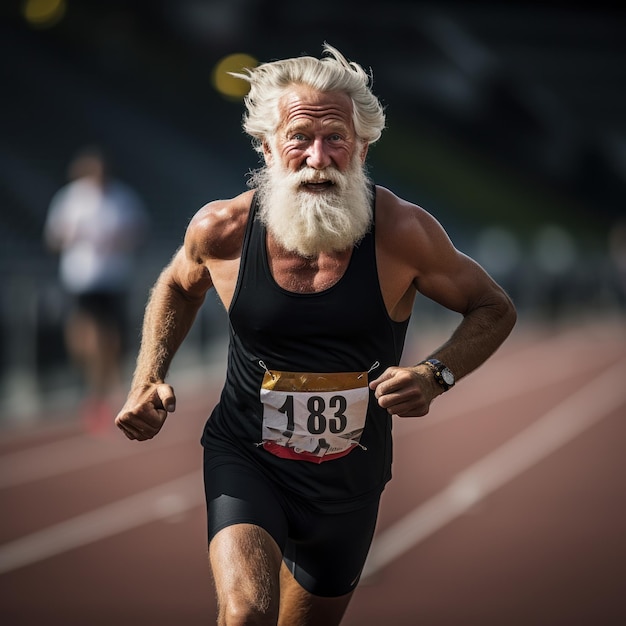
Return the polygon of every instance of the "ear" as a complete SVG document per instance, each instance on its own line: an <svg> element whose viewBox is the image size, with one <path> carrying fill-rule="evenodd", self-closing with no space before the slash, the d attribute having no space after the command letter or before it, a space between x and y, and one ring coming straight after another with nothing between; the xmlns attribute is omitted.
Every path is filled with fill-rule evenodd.
<svg viewBox="0 0 626 626"><path fill-rule="evenodd" d="M365 163L366 158L368 151L369 145L367 142L363 142L359 156L360 156L361 162L362 164Z"/></svg>
<svg viewBox="0 0 626 626"><path fill-rule="evenodd" d="M270 145L269 144L267 140L263 140L262 144L262 148L265 161L268 166L272 164L273 160L273 156Z"/></svg>

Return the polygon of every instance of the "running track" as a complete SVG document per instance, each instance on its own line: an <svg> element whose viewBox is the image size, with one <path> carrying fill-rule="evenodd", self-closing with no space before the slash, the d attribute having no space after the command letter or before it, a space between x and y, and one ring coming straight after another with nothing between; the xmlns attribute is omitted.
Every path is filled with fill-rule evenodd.
<svg viewBox="0 0 626 626"><path fill-rule="evenodd" d="M394 478L384 495L378 530L363 578L343 623L347 626L620 626L626 622L626 330L623 320L571 325L551 330L520 325L494 358L434 404L429 417L395 421ZM130 442L115 431L96 437L85 434L72 414L0 433L0 623L4 626L198 626L214 623L215 605L206 562L204 505L200 471L199 432L220 388L221 367L209 383L195 384L172 369L177 386L179 407L157 439L144 443ZM415 360L434 347L440 338L433 334L408 344L405 361Z"/></svg>

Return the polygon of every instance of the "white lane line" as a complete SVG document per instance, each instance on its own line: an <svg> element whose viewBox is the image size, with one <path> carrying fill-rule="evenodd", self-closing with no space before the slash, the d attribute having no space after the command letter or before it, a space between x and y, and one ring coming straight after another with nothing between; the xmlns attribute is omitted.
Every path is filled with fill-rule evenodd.
<svg viewBox="0 0 626 626"><path fill-rule="evenodd" d="M471 381L468 386L463 386L466 381L462 381L452 396L440 396L430 413L422 418L401 418L403 436L437 426L446 421L516 398L529 395L537 391L566 381L580 374L582 370L581 362L588 371L603 369L619 355L607 356L604 352L590 349L589 344L581 345L575 350L570 349L565 353L546 344L541 354L535 353L534 346L507 356L504 360L489 362L470 375ZM620 345L620 355L624 352ZM517 381L512 385L511 380Z"/></svg>
<svg viewBox="0 0 626 626"><path fill-rule="evenodd" d="M184 376L179 373L171 376L179 399L180 412L186 411L195 416L203 416L198 423L196 417L179 418L178 414L169 417L163 432L152 441L141 443L128 441L118 429L111 424L111 432L101 438L82 433L72 435L58 441L36 445L27 449L6 454L0 456L0 489L9 488L87 468L109 461L115 460L189 441L200 440L201 432L213 402L217 402L219 391L214 382L215 374L205 370L197 374L183 370ZM195 389L205 389L204 402L184 399ZM197 429L191 430L174 423L182 418L188 423L192 418L197 424ZM20 440L20 435L16 434L15 439ZM202 376L204 380L196 380Z"/></svg>
<svg viewBox="0 0 626 626"><path fill-rule="evenodd" d="M626 378L626 360L612 369L607 371L564 401L516 436L457 476L450 486L375 538L364 572L365 579L466 511L482 499L561 447L626 401L626 391L622 383ZM173 517L202 504L204 500L200 474L194 472L176 480L105 506L11 542L0 547L0 574L8 572L157 520Z"/></svg>
<svg viewBox="0 0 626 626"><path fill-rule="evenodd" d="M197 432L190 433L181 428L175 428L176 424L169 424L170 429L160 435L152 441L140 444L129 442L117 431L112 434L113 440L99 439L80 434L63 440L45 444L0 457L0 489L10 488L88 468L103 463L162 448L200 437ZM452 404L451 412L446 412L446 406L442 404L435 419L414 419L410 425L402 424L406 430L422 429L437 425L446 420L534 390L567 378L575 373L559 367L549 367L545 358L537 358L537 363L546 363L546 371L534 372L539 375L530 380L528 375L520 376L518 384L511 386L510 367L516 367L517 355L532 349L551 354L557 351L562 341L567 345L574 339L569 335L565 338L559 335L517 350L497 362L497 370L490 365L493 371L497 372L499 382L480 383L481 370L475 373L478 382L471 388L459 388L458 394L465 393L464 402ZM467 393L480 386L481 392L467 397ZM483 391L487 384L489 393ZM449 398L443 397L441 401L446 402ZM587 358L593 358L593 353Z"/></svg>
<svg viewBox="0 0 626 626"><path fill-rule="evenodd" d="M448 487L415 509L393 525L376 536L364 569L363 578L371 576L420 543L498 489L550 455L615 410L626 403L626 359L611 369L607 370L567 398L511 439L456 476Z"/></svg>
<svg viewBox="0 0 626 626"><path fill-rule="evenodd" d="M204 503L204 494L200 472L194 472L157 487L115 502L0 546L0 574L7 573L20 568L129 530L154 521L176 517Z"/></svg>
<svg viewBox="0 0 626 626"><path fill-rule="evenodd" d="M576 358L561 359L558 368L551 365L550 357L567 351L573 355L584 351L586 364L593 366L606 362L606 357L598 351L589 351L589 342L597 340L597 331L576 328L560 334L535 338L520 344L519 348L505 354L497 353L494 361L487 364L472 375L473 385L466 387L461 384L453 399L443 396L430 417L412 419L410 424L403 424L403 434L436 426L445 421L536 390L564 380L578 373L580 361ZM153 441L139 445L127 441L115 431L112 440L102 440L79 434L64 440L45 444L0 457L0 489L10 488L44 479L58 476L129 456L180 443L200 436L196 432L190 433L172 423L167 433L162 433ZM187 373L179 379L172 377L181 398L195 386L191 381L192 373ZM532 360L536 363L529 373L527 361ZM511 377L516 377L518 382L514 387L510 383ZM510 371L523 368L517 376Z"/></svg>
<svg viewBox="0 0 626 626"><path fill-rule="evenodd" d="M129 442L118 429L111 435L112 439L98 439L84 434L4 456L0 460L0 489L9 488L83 469L103 463L152 451L195 439L199 442L200 436L199 432L190 433L180 427L149 442Z"/></svg>

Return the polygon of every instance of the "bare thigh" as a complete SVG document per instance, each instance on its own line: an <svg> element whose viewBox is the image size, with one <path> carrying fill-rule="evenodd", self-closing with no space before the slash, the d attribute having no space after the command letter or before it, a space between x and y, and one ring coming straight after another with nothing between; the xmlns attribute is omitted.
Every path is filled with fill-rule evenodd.
<svg viewBox="0 0 626 626"><path fill-rule="evenodd" d="M349 603L352 593L337 597L321 597L310 593L301 586L282 562L282 556L279 547L266 531L251 524L237 524L225 528L218 532L210 543L209 554L218 600L218 622L221 626L241 622L285 626L332 626L339 625Z"/></svg>
<svg viewBox="0 0 626 626"><path fill-rule="evenodd" d="M280 574L282 555L276 543L266 531L251 524L236 524L220 530L211 541L209 548L209 557L218 600L218 624L225 625L232 623L276 624L279 610L280 586Z"/></svg>

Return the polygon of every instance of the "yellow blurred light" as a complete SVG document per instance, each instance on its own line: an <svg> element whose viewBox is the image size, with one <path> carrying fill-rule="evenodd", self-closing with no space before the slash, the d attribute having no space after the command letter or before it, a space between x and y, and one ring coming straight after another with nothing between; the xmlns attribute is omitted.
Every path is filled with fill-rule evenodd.
<svg viewBox="0 0 626 626"><path fill-rule="evenodd" d="M216 65L213 70L212 77L212 81L215 88L220 94L229 98L239 99L245 96L249 89L249 85L246 81L229 75L229 72L240 72L245 68L251 68L258 65L258 61L253 57L247 54L241 53L235 53L227 56L221 59Z"/></svg>
<svg viewBox="0 0 626 626"><path fill-rule="evenodd" d="M67 8L65 0L24 0L22 3L22 14L26 21L32 26L42 28L48 28L57 24L64 16Z"/></svg>

